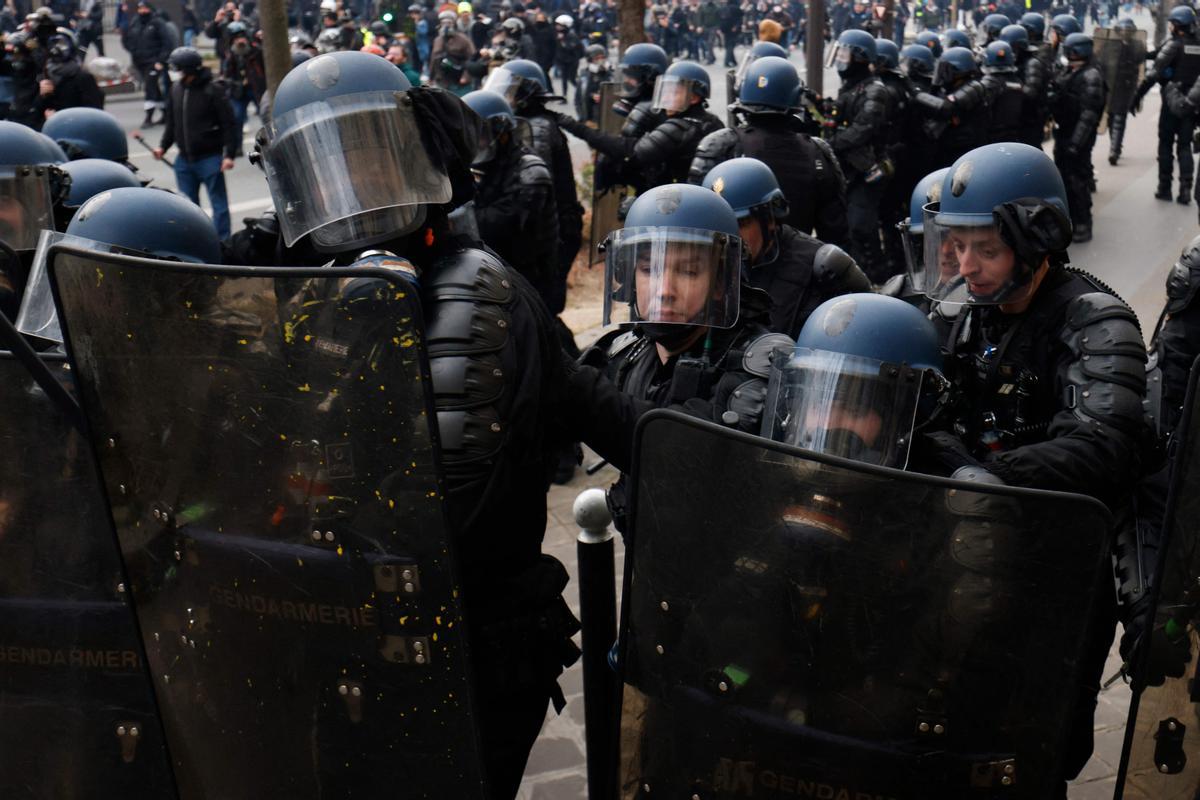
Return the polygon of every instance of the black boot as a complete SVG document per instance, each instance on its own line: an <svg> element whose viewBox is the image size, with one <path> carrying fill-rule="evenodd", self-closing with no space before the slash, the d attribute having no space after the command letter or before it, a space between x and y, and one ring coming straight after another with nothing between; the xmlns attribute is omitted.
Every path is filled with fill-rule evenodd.
<svg viewBox="0 0 1200 800"><path fill-rule="evenodd" d="M1110 152L1108 159L1109 163L1114 166L1117 165L1120 156L1119 152L1114 150Z"/></svg>
<svg viewBox="0 0 1200 800"><path fill-rule="evenodd" d="M156 124L153 119L154 115L154 109L153 108L146 110L144 119L142 123L142 127L152 127Z"/></svg>
<svg viewBox="0 0 1200 800"><path fill-rule="evenodd" d="M1074 226L1072 241L1078 243L1089 242L1092 238L1092 227L1090 223L1085 224L1078 224Z"/></svg>
<svg viewBox="0 0 1200 800"><path fill-rule="evenodd" d="M1177 203L1185 206L1190 204L1191 200L1191 184L1181 182L1176 200Z"/></svg>
<svg viewBox="0 0 1200 800"><path fill-rule="evenodd" d="M1160 181L1158 188L1155 194L1155 198L1160 200L1169 201L1172 199L1171 186L1170 181L1164 182Z"/></svg>

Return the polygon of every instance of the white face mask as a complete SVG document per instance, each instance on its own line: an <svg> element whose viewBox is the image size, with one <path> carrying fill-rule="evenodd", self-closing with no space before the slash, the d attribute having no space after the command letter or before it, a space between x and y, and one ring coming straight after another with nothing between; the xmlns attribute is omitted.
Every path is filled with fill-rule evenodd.
<svg viewBox="0 0 1200 800"><path fill-rule="evenodd" d="M177 83L181 81L184 75L183 71L177 70L168 70L168 74L169 80L173 83Z"/></svg>

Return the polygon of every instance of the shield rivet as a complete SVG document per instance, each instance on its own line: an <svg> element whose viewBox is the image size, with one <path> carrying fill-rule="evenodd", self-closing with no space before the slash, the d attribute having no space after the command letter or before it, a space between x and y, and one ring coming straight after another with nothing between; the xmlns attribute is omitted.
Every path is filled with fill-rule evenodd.
<svg viewBox="0 0 1200 800"><path fill-rule="evenodd" d="M130 736L135 737L139 736L139 730L136 726L132 726L129 731Z"/></svg>
<svg viewBox="0 0 1200 800"><path fill-rule="evenodd" d="M930 728L927 722L921 722L918 726L918 730L923 733L928 733Z"/></svg>
<svg viewBox="0 0 1200 800"><path fill-rule="evenodd" d="M118 726L116 731L119 736L124 736L126 733L126 729L124 725Z"/></svg>
<svg viewBox="0 0 1200 800"><path fill-rule="evenodd" d="M412 580L413 576L413 570L406 568L401 573L401 577L406 580Z"/></svg>
<svg viewBox="0 0 1200 800"><path fill-rule="evenodd" d="M1008 775L1013 775L1015 772L1015 768L1013 764L1007 764L1004 768L1004 773Z"/></svg>
<svg viewBox="0 0 1200 800"><path fill-rule="evenodd" d="M409 582L404 584L404 591L407 593L412 593L415 591L415 587L413 583Z"/></svg>
<svg viewBox="0 0 1200 800"><path fill-rule="evenodd" d="M661 645L656 645L655 649L657 653L661 655L665 653L665 648Z"/></svg>
<svg viewBox="0 0 1200 800"><path fill-rule="evenodd" d="M1167 725L1168 730L1173 732L1177 730L1177 725L1174 721L1170 721Z"/></svg>
<svg viewBox="0 0 1200 800"><path fill-rule="evenodd" d="M311 536L314 541L321 541L321 533L317 530L313 530Z"/></svg>
<svg viewBox="0 0 1200 800"><path fill-rule="evenodd" d="M935 734L942 735L945 731L944 726L940 724L936 724L933 729Z"/></svg>
<svg viewBox="0 0 1200 800"><path fill-rule="evenodd" d="M665 600L660 603L660 607L664 612L669 611L669 603Z"/></svg>
<svg viewBox="0 0 1200 800"><path fill-rule="evenodd" d="M416 663L420 664L424 664L426 660L425 654L419 653L415 657Z"/></svg>
<svg viewBox="0 0 1200 800"><path fill-rule="evenodd" d="M1160 764L1158 768L1160 772L1165 773L1169 773L1169 765L1165 764Z"/></svg>
<svg viewBox="0 0 1200 800"><path fill-rule="evenodd" d="M1002 776L1001 781L1002 785L1007 786L1012 784L1012 778L1008 776Z"/></svg>
<svg viewBox="0 0 1200 800"><path fill-rule="evenodd" d="M362 692L360 687L353 687L351 690L351 694L356 697L361 697Z"/></svg>
<svg viewBox="0 0 1200 800"><path fill-rule="evenodd" d="M718 684L718 688L720 692L724 693L728 691L728 684L724 681L720 681Z"/></svg>
<svg viewBox="0 0 1200 800"><path fill-rule="evenodd" d="M329 542L333 542L335 537L333 531L325 531L325 540Z"/></svg>
<svg viewBox="0 0 1200 800"><path fill-rule="evenodd" d="M338 687L339 694L344 696L348 694L348 687L344 684L340 684Z"/></svg>

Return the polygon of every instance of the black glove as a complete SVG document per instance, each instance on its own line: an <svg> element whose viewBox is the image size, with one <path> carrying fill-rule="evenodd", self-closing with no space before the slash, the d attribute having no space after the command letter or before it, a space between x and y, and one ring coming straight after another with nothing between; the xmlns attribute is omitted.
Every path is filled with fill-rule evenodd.
<svg viewBox="0 0 1200 800"><path fill-rule="evenodd" d="M714 393L713 410L714 421L750 433L758 434L761 428L768 381L742 372L727 372L719 380Z"/></svg>
<svg viewBox="0 0 1200 800"><path fill-rule="evenodd" d="M978 467L982 466L978 460L971 455L966 445L956 436L948 432L937 431L922 434L917 441L918 448L931 464L937 464L950 474L963 467L970 466Z"/></svg>
<svg viewBox="0 0 1200 800"><path fill-rule="evenodd" d="M1141 632L1134 627L1127 628L1119 645L1122 656L1129 664L1137 649L1144 646L1148 649L1146 653L1145 686L1162 686L1167 678L1181 678L1185 673L1187 665L1192 659L1190 651L1188 635L1168 636L1166 626L1157 626L1149 635L1147 643Z"/></svg>

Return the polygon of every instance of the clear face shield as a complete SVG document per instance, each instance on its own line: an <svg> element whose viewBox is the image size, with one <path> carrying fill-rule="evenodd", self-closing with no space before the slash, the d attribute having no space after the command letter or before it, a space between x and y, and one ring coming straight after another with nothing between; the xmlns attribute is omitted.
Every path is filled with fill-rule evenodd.
<svg viewBox="0 0 1200 800"><path fill-rule="evenodd" d="M371 92L336 97L295 109L271 121L261 158L286 245L290 246L309 233L316 249L334 252L383 241L413 231L424 221L425 205L447 203L451 197L451 185L444 171L434 165L423 145L412 105L406 92ZM337 63L317 58L300 68L328 69Z"/></svg>
<svg viewBox="0 0 1200 800"><path fill-rule="evenodd" d="M518 99L530 94L530 88L535 82L509 71L506 67L501 66L491 71L485 80L481 88L503 96L510 106L515 109L518 104Z"/></svg>
<svg viewBox="0 0 1200 800"><path fill-rule="evenodd" d="M692 105L693 95L699 96L703 94L700 82L694 80L671 75L663 75L658 77L652 99L652 104L655 109L670 113L676 113L684 111Z"/></svg>
<svg viewBox="0 0 1200 800"><path fill-rule="evenodd" d="M17 252L32 251L37 247L40 234L44 230L53 230L53 196L50 180L50 166L0 166L0 239Z"/></svg>
<svg viewBox="0 0 1200 800"><path fill-rule="evenodd" d="M717 232L687 228L642 227L620 229L612 233L606 243L606 262L603 324L631 322L722 328L732 327L737 320L739 311L742 250L740 238Z"/></svg>
<svg viewBox="0 0 1200 800"><path fill-rule="evenodd" d="M506 132L515 140L515 146L530 146L532 142L532 129L528 120L518 117L513 118L493 117L486 119L481 129L477 153L472 163L472 167L481 169L494 160L500 150L500 140Z"/></svg>
<svg viewBox="0 0 1200 800"><path fill-rule="evenodd" d="M762 429L762 436L812 451L902 470L906 465L918 410L926 381L936 381L938 376L901 364L889 364L865 358L827 351L797 348L790 358L773 362Z"/></svg>
<svg viewBox="0 0 1200 800"><path fill-rule="evenodd" d="M932 204L925 209L924 236L924 282L921 291L931 299L946 304L993 305L1022 302L1031 294L1030 270L1020 270L1015 252L1005 241L996 222L977 225L945 225L936 223L937 208Z"/></svg>
<svg viewBox="0 0 1200 800"><path fill-rule="evenodd" d="M739 90L744 82L745 76L751 66L759 58L748 52L739 65L735 74L734 85L735 91Z"/></svg>

